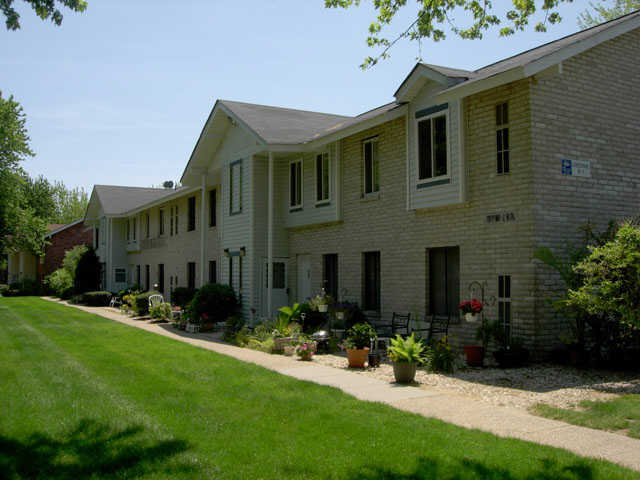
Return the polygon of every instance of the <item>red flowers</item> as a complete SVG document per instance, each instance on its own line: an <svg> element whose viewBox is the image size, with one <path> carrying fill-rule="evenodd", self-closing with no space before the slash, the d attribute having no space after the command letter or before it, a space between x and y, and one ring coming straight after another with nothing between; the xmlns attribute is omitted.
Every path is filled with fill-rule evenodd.
<svg viewBox="0 0 640 480"><path fill-rule="evenodd" d="M463 314L470 313L476 314L481 312L483 308L483 303L479 301L474 297L471 301L467 301L460 303L459 308Z"/></svg>

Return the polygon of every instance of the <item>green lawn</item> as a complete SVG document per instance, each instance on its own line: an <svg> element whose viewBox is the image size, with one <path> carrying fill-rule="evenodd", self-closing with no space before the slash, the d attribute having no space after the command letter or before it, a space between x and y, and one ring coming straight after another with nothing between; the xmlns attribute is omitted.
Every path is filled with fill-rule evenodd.
<svg viewBox="0 0 640 480"><path fill-rule="evenodd" d="M577 457L568 452L465 429L396 410L384 405L361 402L335 389L302 382L240 361L53 303L33 298L0 298L0 478L85 479L89 478L342 479L528 479L595 479L640 478L639 474L609 463Z"/></svg>
<svg viewBox="0 0 640 480"><path fill-rule="evenodd" d="M582 426L626 434L631 437L640 438L640 395L628 394L609 401L584 401L579 404L579 409L567 409L557 408L542 404L536 405L533 409L533 413L549 418L555 419Z"/></svg>

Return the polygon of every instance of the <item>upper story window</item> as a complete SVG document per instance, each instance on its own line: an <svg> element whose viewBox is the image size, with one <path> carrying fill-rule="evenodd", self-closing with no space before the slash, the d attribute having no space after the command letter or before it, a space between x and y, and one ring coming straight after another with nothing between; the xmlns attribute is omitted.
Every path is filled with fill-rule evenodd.
<svg viewBox="0 0 640 480"><path fill-rule="evenodd" d="M177 235L178 233L178 206L176 205L177 206L172 206L170 209L170 235Z"/></svg>
<svg viewBox="0 0 640 480"><path fill-rule="evenodd" d="M217 193L215 189L209 190L209 227L216 227L216 220L217 198Z"/></svg>
<svg viewBox="0 0 640 480"><path fill-rule="evenodd" d="M497 148L497 173L500 174L509 173L510 169L510 164L509 159L510 155L509 146L509 128L508 103L505 102L496 106L496 126Z"/></svg>
<svg viewBox="0 0 640 480"><path fill-rule="evenodd" d="M126 224L126 241L129 242L131 237L131 228L130 221L131 220L127 219Z"/></svg>
<svg viewBox="0 0 640 480"><path fill-rule="evenodd" d="M100 237L99 232L100 234L100 229L101 228L97 227L95 229L95 247L96 249L99 248L100 242L99 244Z"/></svg>
<svg viewBox="0 0 640 480"><path fill-rule="evenodd" d="M316 202L327 202L330 197L330 170L329 156L328 153L321 153L316 156Z"/></svg>
<svg viewBox="0 0 640 480"><path fill-rule="evenodd" d="M230 213L234 214L242 212L242 161L238 160L230 165L229 174L229 195Z"/></svg>
<svg viewBox="0 0 640 480"><path fill-rule="evenodd" d="M197 197L193 196L188 198L188 226L187 231L191 231L195 230L196 226L196 198Z"/></svg>
<svg viewBox="0 0 640 480"><path fill-rule="evenodd" d="M376 138L363 141L363 192L365 195L379 192L379 166L378 143L377 138Z"/></svg>
<svg viewBox="0 0 640 480"><path fill-rule="evenodd" d="M303 207L303 189L302 184L303 180L302 165L302 160L296 160L289 163L289 183L290 187L289 192L289 206L291 209Z"/></svg>
<svg viewBox="0 0 640 480"><path fill-rule="evenodd" d="M165 222L164 219L164 211L163 209L159 209L159 213L158 220L159 223L158 228L159 226L158 231L160 236L164 235L165 232L164 227Z"/></svg>
<svg viewBox="0 0 640 480"><path fill-rule="evenodd" d="M418 180L425 180L449 175L448 174L448 153L447 130L447 113L438 112L432 116L418 120Z"/></svg>
<svg viewBox="0 0 640 480"><path fill-rule="evenodd" d="M145 215L145 238L150 238L150 214L147 212Z"/></svg>
<svg viewBox="0 0 640 480"><path fill-rule="evenodd" d="M132 220L132 237L133 241L136 241L137 237L137 217L134 217Z"/></svg>

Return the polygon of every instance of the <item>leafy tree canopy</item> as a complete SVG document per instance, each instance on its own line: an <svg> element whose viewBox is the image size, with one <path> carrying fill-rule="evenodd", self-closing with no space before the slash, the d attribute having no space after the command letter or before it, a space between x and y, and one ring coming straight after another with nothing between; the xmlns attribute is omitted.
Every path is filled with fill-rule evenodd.
<svg viewBox="0 0 640 480"><path fill-rule="evenodd" d="M63 18L62 12L58 8L58 4L77 12L82 12L86 10L87 6L87 1L83 0L23 0L29 5L42 20L51 19L57 26L61 25ZM13 6L15 0L0 0L0 10L6 18L6 26L7 30L18 30L20 27L20 16Z"/></svg>
<svg viewBox="0 0 640 480"><path fill-rule="evenodd" d="M395 42L403 38L414 40L429 38L435 41L440 41L446 37L444 30L445 25L456 35L465 39L480 39L489 27L501 25L500 36L508 36L526 29L532 16L539 11L544 12L544 19L536 24L534 28L539 32L545 32L549 24L561 22L561 16L557 10L560 4L573 2L570 0L512 0L512 7L505 13L499 14L490 0L417 0L417 12L415 21L393 41L381 35L383 28L389 25L399 11L407 5L408 0L374 0L373 5L376 11L376 17L369 26L368 46L383 49L377 57L368 56L360 67L366 69L389 56L388 52ZM362 0L325 0L325 8L348 8L359 5ZM454 21L454 16L460 21L463 16L468 22L465 27Z"/></svg>
<svg viewBox="0 0 640 480"><path fill-rule="evenodd" d="M640 9L640 0L614 0L613 4L610 2L600 2L596 3L590 2L590 9L587 9L580 14L578 18L579 26L583 29L592 27L604 22L612 20L636 10Z"/></svg>

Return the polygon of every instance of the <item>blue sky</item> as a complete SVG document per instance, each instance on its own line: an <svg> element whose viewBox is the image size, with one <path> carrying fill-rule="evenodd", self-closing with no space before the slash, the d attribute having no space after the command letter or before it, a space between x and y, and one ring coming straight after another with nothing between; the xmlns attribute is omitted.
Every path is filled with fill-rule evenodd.
<svg viewBox="0 0 640 480"><path fill-rule="evenodd" d="M373 12L366 0L361 7L348 10L326 10L323 0L220 1L206 0L89 0L89 7L83 15L66 11L61 28L40 20L18 0L22 29L14 33L0 27L0 89L5 97L11 93L24 106L35 157L24 163L27 172L89 189L95 184L151 186L180 176L210 110L217 98L350 115L354 115L391 101L393 93L416 62L418 43L399 42L388 60L365 72L358 68L364 57L374 52L365 45L366 31ZM473 69L577 31L576 17L586 3L578 1L560 8L564 21L544 34L529 31L504 40L490 30L481 41L464 41L451 35L443 42L422 41L422 52L424 62L462 68ZM406 10L389 29L389 34L405 29L416 13L411 0ZM505 8L510 2L499 0L493 3Z"/></svg>

